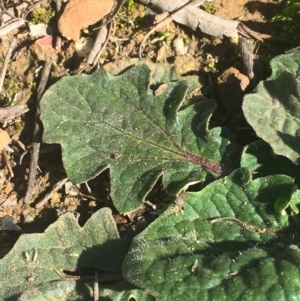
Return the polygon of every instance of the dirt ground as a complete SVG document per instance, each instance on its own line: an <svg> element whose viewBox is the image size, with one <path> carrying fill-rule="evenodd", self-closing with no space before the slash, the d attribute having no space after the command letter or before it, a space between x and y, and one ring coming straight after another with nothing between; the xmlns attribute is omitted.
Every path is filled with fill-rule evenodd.
<svg viewBox="0 0 300 301"><path fill-rule="evenodd" d="M141 219L154 220L167 204L160 204L156 201L164 196L168 199L159 182L155 187L140 210L125 216L119 215L113 207L109 192L109 172L107 171L85 184L77 185L68 182L51 196L42 206L37 206L59 181L67 177L62 164L60 146L42 144L39 160L39 167L32 195L28 203L24 203L24 197L26 193L31 159L30 153L35 122L36 98L41 69L45 60L50 58L54 61L47 88L63 76L72 75L82 72L86 57L79 57L74 43L63 38L61 50L57 51L52 46L53 40L31 37L29 23L1 37L0 60L2 64L7 54L13 36L18 37L18 43L8 67L0 100L2 108L13 105L28 105L29 111L7 123L2 123L2 128L6 130L12 139L6 151L13 171L13 177L6 164L3 153L0 174L0 224L2 228L0 239L0 256L4 256L10 249L18 236L24 232L42 232L63 213L70 211L75 213L82 225L91 214L101 207L110 206L113 210L115 219L121 234L136 221ZM143 55L154 62L167 62L176 64L180 74L197 74L203 78L204 85L201 92L206 96L217 99L219 106L212 119L211 126L225 126L230 127L241 147L256 138L245 122L239 110L240 103L226 103L226 98L220 96L220 90L224 96L229 89L235 89L237 84L227 82L223 72L232 67L236 68L234 72L242 71L242 65L235 45L225 38L221 40L181 26L172 22L167 28L168 36L164 37L162 32L156 32L147 42ZM97 67L114 63L125 58L137 58L139 44L153 24L152 16L147 17L148 9L139 3L128 15L127 1L121 11L121 17L117 17L114 36L110 39ZM280 38L282 28L269 20L283 9L283 1L273 0L254 1L240 0L217 0L205 6L207 11L222 18L241 21L254 31ZM289 45L276 41L272 45L273 53L261 44L258 53L267 60L262 62L264 77L268 76L268 59L296 45L293 40ZM188 58L176 54L170 45L178 35L184 35L185 39L192 49ZM48 1L41 1L40 5L36 7L27 15L26 20L42 23L34 13L41 9L55 10L55 5ZM22 12L22 1L5 0L3 4L7 10L13 6ZM83 35L82 42L93 41L95 35L91 32ZM54 27L57 21L54 17L47 21ZM127 20L137 20L134 29ZM147 15L143 18L139 17L143 14ZM241 98L243 94L236 96Z"/></svg>

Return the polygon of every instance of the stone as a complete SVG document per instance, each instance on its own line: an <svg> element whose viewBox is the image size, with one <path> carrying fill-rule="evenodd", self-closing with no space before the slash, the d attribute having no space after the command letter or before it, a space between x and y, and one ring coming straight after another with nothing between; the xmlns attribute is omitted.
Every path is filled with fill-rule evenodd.
<svg viewBox="0 0 300 301"><path fill-rule="evenodd" d="M70 0L67 4L59 20L58 25L59 30L61 34L65 37L70 40L78 41L80 38L80 30L98 22L105 16L110 13L114 5L114 0Z"/></svg>

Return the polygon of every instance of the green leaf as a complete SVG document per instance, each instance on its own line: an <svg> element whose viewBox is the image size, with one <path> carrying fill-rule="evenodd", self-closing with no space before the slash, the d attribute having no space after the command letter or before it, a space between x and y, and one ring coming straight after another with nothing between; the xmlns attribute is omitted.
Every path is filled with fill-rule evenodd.
<svg viewBox="0 0 300 301"><path fill-rule="evenodd" d="M188 89L190 93L193 89L199 88L199 77L194 75L190 76L185 76L183 77L179 75L176 70L176 66L172 66L168 63L154 63L146 59L127 58L129 59L124 59L116 61L118 62L108 63L102 67L106 70L109 74L114 75L118 75L122 73L127 70L127 69L136 65L146 65L150 68L151 72L150 79L150 85L155 85L169 82L174 81L178 81L183 80L188 81L189 85Z"/></svg>
<svg viewBox="0 0 300 301"><path fill-rule="evenodd" d="M32 287L29 289L24 291L17 300L20 301L39 301L62 300L67 300L71 301L78 300L92 300L93 295L92 284L93 286L91 279L89 283L82 281L69 280L67 281L55 281L47 283L41 284L42 285Z"/></svg>
<svg viewBox="0 0 300 301"><path fill-rule="evenodd" d="M300 71L300 51L298 50L297 50L290 53L277 56L271 60L270 64L272 71L272 73L269 79L276 79L282 72L287 71L296 76L296 77L299 75Z"/></svg>
<svg viewBox="0 0 300 301"><path fill-rule="evenodd" d="M123 263L123 274L128 281L139 287L143 288L160 301L167 300L221 300L225 301L258 300L299 300L300 288L299 266L300 262L300 251L298 247L291 244L296 243L292 238L293 231L298 231L298 225L293 228L291 222L288 228L281 224L280 217L275 214L274 205L278 199L291 199L294 189L293 179L283 175L270 176L253 180L249 169L241 169L234 172L229 176L216 181L205 187L202 191L195 193L189 192L181 195L186 201L180 209L171 208L162 215L143 232L135 237L130 250Z"/></svg>
<svg viewBox="0 0 300 301"><path fill-rule="evenodd" d="M282 174L287 175L295 179L295 183L300 184L300 166L293 163L290 160L283 156L275 155L271 148L269 144L262 140L258 140L249 144L244 149L241 158L241 167L249 167L253 172L253 179L269 175Z"/></svg>
<svg viewBox="0 0 300 301"><path fill-rule="evenodd" d="M118 76L108 75L104 70L100 70L91 75L83 75L64 78L50 88L45 94L41 103L42 120L44 125L44 141L48 143L60 143L62 147L64 165L70 180L79 183L93 178L105 169L110 168L111 194L115 205L121 213L129 212L139 208L144 198L151 189L159 177L163 174L163 183L169 193L176 194L191 183L203 181L208 173L220 176L230 172L234 165L232 157L234 146L231 133L223 128L208 129L208 122L216 105L213 100L206 100L178 112L185 97L190 82L184 81L169 82L165 91L156 96L150 88L151 70L145 65L139 65Z"/></svg>
<svg viewBox="0 0 300 301"><path fill-rule="evenodd" d="M32 293L38 291L46 284L54 289L49 294L55 296L69 294L70 286L66 284L66 275L63 271L74 271L86 267L117 273L121 273L121 266L125 255L128 250L128 244L120 239L110 209L104 208L95 213L86 223L81 229L72 213L68 213L62 216L53 224L46 229L45 233L39 234L22 234L12 250L0 261L0 299L5 300L11 298L15 299L23 292L28 290ZM71 293L75 295L81 296L82 290ZM88 293L87 284L83 284L84 288L83 292ZM48 283L58 281L58 285Z"/></svg>
<svg viewBox="0 0 300 301"><path fill-rule="evenodd" d="M291 54L274 59L271 65L273 69L273 73L270 79L260 82L253 94L249 94L244 97L243 108L244 114L248 122L253 128L258 136L270 144L275 154L281 155L285 156L295 163L299 163L300 147L300 105L299 101L300 97L300 83L298 77L300 57L300 52L296 51Z"/></svg>
<svg viewBox="0 0 300 301"><path fill-rule="evenodd" d="M100 291L100 301L151 301L155 301L154 297L146 293L145 291L134 286L125 281L124 281L117 284L109 286L104 286Z"/></svg>

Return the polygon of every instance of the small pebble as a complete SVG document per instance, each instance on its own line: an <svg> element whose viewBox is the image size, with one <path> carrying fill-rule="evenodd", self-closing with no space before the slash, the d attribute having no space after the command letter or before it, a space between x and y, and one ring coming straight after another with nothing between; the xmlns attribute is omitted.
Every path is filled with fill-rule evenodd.
<svg viewBox="0 0 300 301"><path fill-rule="evenodd" d="M174 200L176 201L174 201L176 205L180 207L183 206L186 201L186 198L184 196L180 195Z"/></svg>
<svg viewBox="0 0 300 301"><path fill-rule="evenodd" d="M187 50L184 44L184 42L182 38L178 37L173 41L173 46L177 57L178 56L182 56L182 55L186 54Z"/></svg>
<svg viewBox="0 0 300 301"><path fill-rule="evenodd" d="M33 218L29 213L24 219L24 223L26 224L31 223L35 220Z"/></svg>

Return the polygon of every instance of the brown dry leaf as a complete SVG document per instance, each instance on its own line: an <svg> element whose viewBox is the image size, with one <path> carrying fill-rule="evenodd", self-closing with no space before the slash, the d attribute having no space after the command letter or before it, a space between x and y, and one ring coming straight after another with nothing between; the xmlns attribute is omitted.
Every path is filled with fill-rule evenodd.
<svg viewBox="0 0 300 301"><path fill-rule="evenodd" d="M236 69L234 67L230 67L230 68L223 72L218 78L218 87L220 94L220 101L226 110L230 115L238 114L241 110L242 102L243 102L243 98L246 92L245 91L248 86L250 82L249 78L245 75L241 73Z"/></svg>
<svg viewBox="0 0 300 301"><path fill-rule="evenodd" d="M89 26L99 21L105 16L110 13L113 8L114 4L114 0L70 0L66 6L64 11L59 20L58 25L60 31L62 35L68 39L71 39L75 41L78 41L80 37L80 30Z"/></svg>
<svg viewBox="0 0 300 301"><path fill-rule="evenodd" d="M10 138L7 132L1 129L0 130L0 151L2 151L10 142Z"/></svg>

